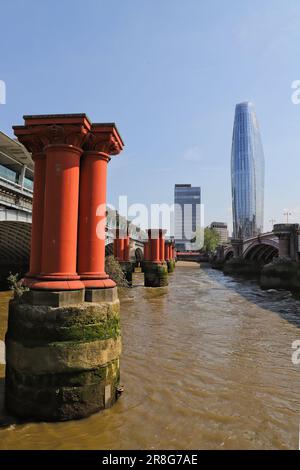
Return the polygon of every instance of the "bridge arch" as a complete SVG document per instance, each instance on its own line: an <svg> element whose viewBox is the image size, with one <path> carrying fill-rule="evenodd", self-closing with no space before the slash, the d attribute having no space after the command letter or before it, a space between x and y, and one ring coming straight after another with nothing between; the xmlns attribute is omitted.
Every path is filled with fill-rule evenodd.
<svg viewBox="0 0 300 470"><path fill-rule="evenodd" d="M265 240L258 243L257 241L249 245L245 250L243 254L243 258L247 260L257 261L266 264L272 261L274 257L278 256L279 250L277 241L271 240Z"/></svg>
<svg viewBox="0 0 300 470"><path fill-rule="evenodd" d="M224 261L229 261L232 257L233 259L234 253L233 248L231 247L227 249L225 249L224 254Z"/></svg>
<svg viewBox="0 0 300 470"><path fill-rule="evenodd" d="M138 246L135 250L135 259L136 263L139 263L143 261L143 257L144 258L142 249L139 247Z"/></svg>

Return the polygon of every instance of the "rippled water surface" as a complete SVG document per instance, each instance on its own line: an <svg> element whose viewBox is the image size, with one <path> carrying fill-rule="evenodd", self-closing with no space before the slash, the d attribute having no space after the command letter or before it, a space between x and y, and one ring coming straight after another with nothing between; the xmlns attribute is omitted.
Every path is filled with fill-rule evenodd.
<svg viewBox="0 0 300 470"><path fill-rule="evenodd" d="M287 292L263 292L254 282L234 280L217 271L191 264L187 267L178 266L170 281L169 288L151 289L142 287L142 274L135 274L135 287L120 293L123 331L123 352L121 366L121 381L126 391L114 407L84 420L61 423L33 423L19 424L2 410L0 418L0 449L133 449L137 448L156 449L234 449L238 448L257 449L277 448L298 449L300 397L300 366L293 365L291 359L293 341L300 338L300 302L292 298ZM0 340L4 339L9 293L0 293ZM4 366L0 366L0 399L2 408Z"/></svg>

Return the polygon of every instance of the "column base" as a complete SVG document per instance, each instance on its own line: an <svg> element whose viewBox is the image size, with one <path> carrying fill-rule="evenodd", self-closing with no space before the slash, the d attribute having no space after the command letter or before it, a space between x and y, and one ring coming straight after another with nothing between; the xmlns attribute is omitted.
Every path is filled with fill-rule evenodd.
<svg viewBox="0 0 300 470"><path fill-rule="evenodd" d="M116 284L112 279L108 278L106 279L82 279L82 282L85 288L88 289L106 289L113 288L117 285Z"/></svg>
<svg viewBox="0 0 300 470"><path fill-rule="evenodd" d="M116 285L113 286L115 287L109 288L99 288L101 289L87 288L85 291L85 301L88 302L115 302L118 298L118 293Z"/></svg>
<svg viewBox="0 0 300 470"><path fill-rule="evenodd" d="M33 290L42 290L57 291L80 290L86 288L82 282L79 278L77 279L44 279L24 277L22 280L22 285L29 288Z"/></svg>
<svg viewBox="0 0 300 470"><path fill-rule="evenodd" d="M8 330L6 336L6 366L5 405L9 412L23 419L54 421L61 421L82 418L105 408L111 407L119 396L119 360L121 348L119 301L115 293L110 301L104 300L95 304L85 303L56 307L27 303L26 299L12 300L9 306Z"/></svg>
<svg viewBox="0 0 300 470"><path fill-rule="evenodd" d="M144 276L144 287L162 287L168 285L168 268L166 263L154 263L150 261L143 262Z"/></svg>

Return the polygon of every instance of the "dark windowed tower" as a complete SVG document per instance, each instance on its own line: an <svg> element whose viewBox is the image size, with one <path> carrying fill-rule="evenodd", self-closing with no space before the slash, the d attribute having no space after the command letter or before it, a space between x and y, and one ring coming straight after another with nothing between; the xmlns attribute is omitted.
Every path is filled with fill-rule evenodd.
<svg viewBox="0 0 300 470"><path fill-rule="evenodd" d="M175 214L175 224L174 231L176 248L180 251L186 251L198 249L196 238L201 227L201 187L192 187L191 184L175 184L174 192Z"/></svg>
<svg viewBox="0 0 300 470"><path fill-rule="evenodd" d="M232 201L233 219L233 236L236 238L246 238L255 236L263 231L264 203L264 157L263 150L258 123L253 104L249 102L236 104L233 132L231 162Z"/></svg>

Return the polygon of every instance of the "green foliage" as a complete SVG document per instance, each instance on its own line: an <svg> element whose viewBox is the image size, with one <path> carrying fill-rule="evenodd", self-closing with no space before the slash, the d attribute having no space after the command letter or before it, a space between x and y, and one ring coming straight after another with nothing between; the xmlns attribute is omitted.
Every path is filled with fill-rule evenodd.
<svg viewBox="0 0 300 470"><path fill-rule="evenodd" d="M220 241L220 237L217 231L214 229L207 227L206 227L204 231L204 248L205 252L214 252Z"/></svg>
<svg viewBox="0 0 300 470"><path fill-rule="evenodd" d="M106 272L113 281L115 281L118 287L129 287L129 285L127 281L124 273L119 263L112 255L105 258L105 270Z"/></svg>
<svg viewBox="0 0 300 470"><path fill-rule="evenodd" d="M15 297L20 297L24 294L23 293L29 290L28 288L22 285L22 281L19 278L19 273L13 274L10 272L9 276L7 278L9 289L13 291Z"/></svg>

